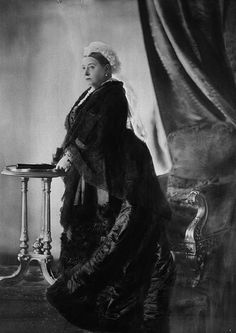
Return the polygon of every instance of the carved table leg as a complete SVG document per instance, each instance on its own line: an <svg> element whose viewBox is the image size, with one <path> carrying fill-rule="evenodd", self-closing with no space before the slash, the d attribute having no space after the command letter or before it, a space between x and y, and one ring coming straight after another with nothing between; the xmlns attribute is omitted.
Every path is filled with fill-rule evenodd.
<svg viewBox="0 0 236 333"><path fill-rule="evenodd" d="M28 226L27 207L27 203L28 177L21 177L21 200L22 204L21 211L21 224L20 247L20 251L18 255L18 260L20 264L16 271L12 274L7 276L0 276L0 284L13 284L20 280L24 278L24 274L28 270L30 262L36 260L40 265L44 278L51 284L55 283L55 278L52 269L53 257L51 254L51 244L52 240L51 235L51 225L50 206L51 178L42 178L42 220L41 231L39 236L33 245L33 253L28 253Z"/></svg>
<svg viewBox="0 0 236 333"><path fill-rule="evenodd" d="M46 280L51 284L55 283L55 278L52 271L51 266L52 266L53 258L51 254L51 244L52 240L51 235L51 222L50 201L51 183L52 179L50 178L45 178L44 181L45 187L44 206L44 226L43 235L44 233L43 242L43 257L40 262L41 268L42 268L42 272Z"/></svg>
<svg viewBox="0 0 236 333"><path fill-rule="evenodd" d="M8 276L1 276L0 278L1 284L3 283L7 283L11 284L23 278L23 275L26 271L28 267L30 260L30 256L28 253L28 227L27 206L27 198L28 182L29 178L27 177L21 177L21 225L20 246L20 251L18 255L18 260L20 264L17 270L12 274Z"/></svg>
<svg viewBox="0 0 236 333"><path fill-rule="evenodd" d="M42 271L44 277L49 284L53 284L56 280L56 276L55 278L53 271L52 270L53 257L51 255L50 257L44 258L40 261L40 264Z"/></svg>
<svg viewBox="0 0 236 333"><path fill-rule="evenodd" d="M51 235L51 225L50 206L50 200L51 184L51 180L50 178L46 178L45 181L45 193L46 197L45 204L45 224L44 237L43 241L44 245L43 244L44 255L51 255L51 251L50 253L51 248L51 244L52 240Z"/></svg>
<svg viewBox="0 0 236 333"><path fill-rule="evenodd" d="M33 252L36 254L43 254L43 244L45 229L45 207L46 203L45 186L45 180L43 177L41 180L42 190L41 209L41 229L39 237L36 240L33 245Z"/></svg>

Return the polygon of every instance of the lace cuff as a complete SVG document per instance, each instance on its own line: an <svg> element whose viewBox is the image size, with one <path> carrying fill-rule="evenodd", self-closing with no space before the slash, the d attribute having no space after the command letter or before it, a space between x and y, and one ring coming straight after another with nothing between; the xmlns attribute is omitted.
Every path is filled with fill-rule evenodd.
<svg viewBox="0 0 236 333"><path fill-rule="evenodd" d="M63 155L67 160L67 161L71 163L73 159L73 155L68 148L64 153Z"/></svg>

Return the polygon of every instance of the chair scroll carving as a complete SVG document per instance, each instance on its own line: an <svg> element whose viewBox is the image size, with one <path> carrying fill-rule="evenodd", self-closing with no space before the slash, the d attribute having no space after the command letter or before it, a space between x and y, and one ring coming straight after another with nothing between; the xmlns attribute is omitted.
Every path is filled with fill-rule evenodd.
<svg viewBox="0 0 236 333"><path fill-rule="evenodd" d="M226 205L225 203L227 198L232 198L228 195L233 190L223 185L219 188L213 187L204 188L204 193L198 189L194 189L188 194L186 200L186 191L180 206L183 210L183 221L185 222L187 213L191 212L191 218L190 223L185 224L184 231L179 239L175 238L171 238L171 244L172 248L178 268L178 274L179 282L183 284L188 284L192 287L198 286L201 281L204 281L204 276L208 277L208 273L210 262L219 255L222 254L227 241L232 233L231 219L227 217L228 210L232 208L233 204L232 200ZM173 203L173 210L176 209L176 215L174 215L173 221L180 221L180 214ZM172 233L174 234L176 229L173 229ZM216 192L215 197L213 190ZM195 211L194 215L192 215L193 211Z"/></svg>
<svg viewBox="0 0 236 333"><path fill-rule="evenodd" d="M199 242L202 238L202 230L205 225L207 221L208 215L208 207L206 199L204 195L198 191L196 190L192 190L194 191L191 191L187 199L187 203L197 208L197 212L196 216L187 228L185 234L185 238L184 240L187 252L187 254L190 258L188 259L191 259L191 257L196 257L198 253L197 252L197 242Z"/></svg>
<svg viewBox="0 0 236 333"><path fill-rule="evenodd" d="M192 206L197 209L197 213L195 217L192 221L187 228L185 232L184 244L185 252L186 259L191 263L192 270L194 273L191 280L191 286L195 287L198 285L201 278L201 274L204 268L205 251L203 251L199 245L204 238L202 232L202 231L207 222L208 216L208 205L205 196L201 192L197 190L192 190L186 200L187 204Z"/></svg>

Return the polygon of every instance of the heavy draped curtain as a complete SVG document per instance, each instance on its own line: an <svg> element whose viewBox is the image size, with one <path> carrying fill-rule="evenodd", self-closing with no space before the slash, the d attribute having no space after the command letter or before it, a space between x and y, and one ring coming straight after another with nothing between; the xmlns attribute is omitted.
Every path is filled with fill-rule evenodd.
<svg viewBox="0 0 236 333"><path fill-rule="evenodd" d="M225 20L229 1L219 0L138 0L139 9L145 45L156 96L166 135L181 128L202 123L209 123L225 121L236 125L236 94L234 78L227 55L224 38Z"/></svg>

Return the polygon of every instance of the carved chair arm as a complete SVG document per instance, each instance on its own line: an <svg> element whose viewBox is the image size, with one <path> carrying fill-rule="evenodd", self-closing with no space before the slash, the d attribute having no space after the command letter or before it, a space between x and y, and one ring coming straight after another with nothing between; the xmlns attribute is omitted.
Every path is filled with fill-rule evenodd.
<svg viewBox="0 0 236 333"><path fill-rule="evenodd" d="M208 207L207 202L205 197L201 192L197 190L192 190L194 191L191 191L186 201L189 205L190 204L196 208L197 208L197 213L195 217L192 221L187 228L185 232L185 237L184 241L187 251L189 251L189 255L192 256L196 256L197 252L197 242L201 240L202 238L202 230L205 225L207 221L208 215Z"/></svg>

